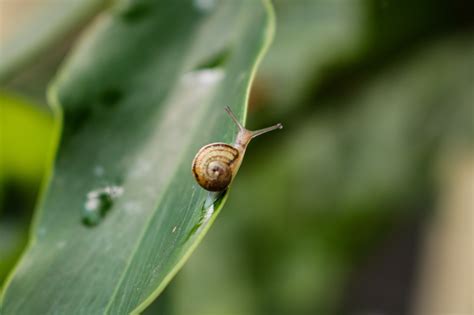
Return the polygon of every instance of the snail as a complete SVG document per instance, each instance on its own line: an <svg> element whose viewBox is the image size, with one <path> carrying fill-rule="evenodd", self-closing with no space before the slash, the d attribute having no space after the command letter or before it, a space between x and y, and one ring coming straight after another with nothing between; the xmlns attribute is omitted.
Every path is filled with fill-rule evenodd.
<svg viewBox="0 0 474 315"><path fill-rule="evenodd" d="M238 120L229 107L225 107L226 111L237 126L239 130L234 145L219 142L209 144L202 147L197 153L192 163L192 172L198 184L203 188L209 191L216 192L223 191L229 186L236 174L240 166L247 147L250 141L254 138L270 131L283 128L281 122L273 126L253 131L246 129Z"/></svg>

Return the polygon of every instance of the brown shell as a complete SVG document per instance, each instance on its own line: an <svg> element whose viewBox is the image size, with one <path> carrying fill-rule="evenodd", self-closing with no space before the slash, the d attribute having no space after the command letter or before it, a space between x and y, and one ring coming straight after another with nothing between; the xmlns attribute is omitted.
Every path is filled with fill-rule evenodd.
<svg viewBox="0 0 474 315"><path fill-rule="evenodd" d="M201 148L196 155L192 164L192 171L196 180L200 186L209 191L222 191L226 189L231 182L234 175L235 166L239 156L239 151L235 148L228 144L222 143L211 143Z"/></svg>

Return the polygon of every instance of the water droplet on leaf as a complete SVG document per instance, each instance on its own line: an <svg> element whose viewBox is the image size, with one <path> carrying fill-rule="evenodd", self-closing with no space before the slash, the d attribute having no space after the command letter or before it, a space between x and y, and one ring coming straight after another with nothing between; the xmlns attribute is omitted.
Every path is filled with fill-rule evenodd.
<svg viewBox="0 0 474 315"><path fill-rule="evenodd" d="M203 204L201 211L200 217L198 222L191 230L186 239L186 241L190 239L193 235L199 232L204 228L205 228L210 221L214 214L216 209L217 209L224 198L225 194L225 190L224 192L209 192L207 197Z"/></svg>
<svg viewBox="0 0 474 315"><path fill-rule="evenodd" d="M86 200L83 208L82 215L82 220L84 224L90 226L94 226L100 223L112 206L116 198L120 197L123 193L123 188L119 186L106 186L106 187L94 190L87 193Z"/></svg>

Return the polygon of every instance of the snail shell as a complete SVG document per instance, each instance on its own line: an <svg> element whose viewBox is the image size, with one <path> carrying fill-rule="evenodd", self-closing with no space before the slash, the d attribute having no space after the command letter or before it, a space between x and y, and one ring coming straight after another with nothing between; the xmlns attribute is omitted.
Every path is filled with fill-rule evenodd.
<svg viewBox="0 0 474 315"><path fill-rule="evenodd" d="M253 131L244 128L232 112L229 107L224 108L237 126L239 130L234 145L230 145L225 143L211 143L201 148L196 155L192 164L192 171L196 180L200 186L209 191L217 192L218 191L223 191L229 186L238 170L242 161L247 146L252 139L262 134L278 129L282 129L282 124L277 124L273 126Z"/></svg>
<svg viewBox="0 0 474 315"><path fill-rule="evenodd" d="M231 183L233 176L236 164L235 162L238 161L239 151L231 145L223 143L211 143L201 148L198 152L193 162L192 170L196 180L200 186L209 191L223 191Z"/></svg>

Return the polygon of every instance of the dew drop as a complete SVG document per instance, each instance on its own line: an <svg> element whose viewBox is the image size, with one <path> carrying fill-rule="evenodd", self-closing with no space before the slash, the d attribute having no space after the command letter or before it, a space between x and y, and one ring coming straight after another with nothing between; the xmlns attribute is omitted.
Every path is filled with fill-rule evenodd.
<svg viewBox="0 0 474 315"><path fill-rule="evenodd" d="M100 223L112 206L115 200L123 194L123 187L117 186L107 186L102 188L91 191L87 193L85 202L82 213L82 222L86 225L90 226L94 226Z"/></svg>
<svg viewBox="0 0 474 315"><path fill-rule="evenodd" d="M186 241L190 239L193 235L201 231L205 228L210 221L214 214L216 209L217 209L224 198L225 194L225 190L224 192L209 192L207 197L202 206L199 220L197 224L193 226L186 239Z"/></svg>

